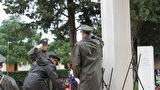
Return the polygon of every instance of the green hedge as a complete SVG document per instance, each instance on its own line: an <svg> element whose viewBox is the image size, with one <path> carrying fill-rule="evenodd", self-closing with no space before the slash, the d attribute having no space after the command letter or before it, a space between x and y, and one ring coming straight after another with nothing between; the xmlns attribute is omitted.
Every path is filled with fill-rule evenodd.
<svg viewBox="0 0 160 90"><path fill-rule="evenodd" d="M66 78L69 73L69 71L65 69L61 69L63 70L57 70L58 77L61 78Z"/></svg>
<svg viewBox="0 0 160 90"><path fill-rule="evenodd" d="M13 78L17 81L18 80L19 81L23 81L27 75L28 71L14 71L12 72L3 72L3 74L11 76Z"/></svg>
<svg viewBox="0 0 160 90"><path fill-rule="evenodd" d="M28 71L16 71L12 72L3 72L3 74L8 75L15 79L17 81L24 81L24 80L27 75ZM59 78L66 78L66 77L68 74L69 73L68 70L64 69L62 70L57 70L57 75L58 73Z"/></svg>

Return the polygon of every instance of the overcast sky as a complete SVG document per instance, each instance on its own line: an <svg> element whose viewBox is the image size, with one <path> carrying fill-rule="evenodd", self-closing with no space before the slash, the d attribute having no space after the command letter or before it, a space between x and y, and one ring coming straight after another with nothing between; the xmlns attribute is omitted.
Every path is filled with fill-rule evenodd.
<svg viewBox="0 0 160 90"><path fill-rule="evenodd" d="M3 20L7 19L9 16L10 15L7 15L3 9L4 8L0 2L0 24L1 24Z"/></svg>

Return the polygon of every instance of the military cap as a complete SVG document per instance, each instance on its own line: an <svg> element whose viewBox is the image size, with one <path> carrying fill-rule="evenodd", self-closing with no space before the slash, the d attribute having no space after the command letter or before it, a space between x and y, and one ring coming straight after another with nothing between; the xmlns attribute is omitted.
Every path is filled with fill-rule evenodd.
<svg viewBox="0 0 160 90"><path fill-rule="evenodd" d="M4 56L0 55L0 65L1 65L5 62L6 58Z"/></svg>
<svg viewBox="0 0 160 90"><path fill-rule="evenodd" d="M60 57L53 55L49 55L49 58L57 59L59 62L61 60Z"/></svg>
<svg viewBox="0 0 160 90"><path fill-rule="evenodd" d="M48 45L48 39L46 38L44 39L42 39L39 43L39 44Z"/></svg>
<svg viewBox="0 0 160 90"><path fill-rule="evenodd" d="M84 24L81 25L81 30L84 31L90 31L90 32L94 29L92 27Z"/></svg>
<svg viewBox="0 0 160 90"><path fill-rule="evenodd" d="M58 66L58 61L62 60L59 58L61 57L56 56L51 54L50 56L49 54L49 58L52 59L56 59L57 60L57 64Z"/></svg>

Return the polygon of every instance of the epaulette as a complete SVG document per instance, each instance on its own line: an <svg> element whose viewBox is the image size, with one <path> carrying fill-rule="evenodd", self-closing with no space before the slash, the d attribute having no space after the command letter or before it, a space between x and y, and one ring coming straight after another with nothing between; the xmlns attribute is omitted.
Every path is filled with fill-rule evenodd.
<svg viewBox="0 0 160 90"><path fill-rule="evenodd" d="M0 76L0 85L2 83L4 76L2 73Z"/></svg>

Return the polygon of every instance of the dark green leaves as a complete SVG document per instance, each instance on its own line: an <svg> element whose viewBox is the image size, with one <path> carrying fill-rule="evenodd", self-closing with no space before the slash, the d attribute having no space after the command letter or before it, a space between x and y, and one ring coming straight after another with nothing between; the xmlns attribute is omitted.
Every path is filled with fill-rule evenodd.
<svg viewBox="0 0 160 90"><path fill-rule="evenodd" d="M28 60L27 59L27 53L33 45L32 40L39 36L36 32L37 31L33 29L29 27L28 28L28 24L23 23L18 16L12 16L7 20L3 21L2 25L0 27L0 44L1 42L0 46L1 50L0 48L0 53L6 57L7 57L7 63L12 65L13 64L19 64L19 65L23 64L27 64Z"/></svg>

